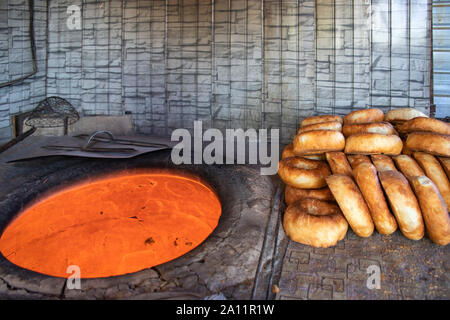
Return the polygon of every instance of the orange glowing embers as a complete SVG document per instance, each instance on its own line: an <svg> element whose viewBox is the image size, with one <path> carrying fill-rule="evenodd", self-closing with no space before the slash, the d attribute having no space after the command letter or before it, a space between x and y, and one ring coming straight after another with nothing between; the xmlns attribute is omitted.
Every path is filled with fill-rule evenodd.
<svg viewBox="0 0 450 320"><path fill-rule="evenodd" d="M58 192L33 205L18 216L5 230L0 239L0 251L11 262L23 268L49 275L67 278L71 275L66 272L69 265L79 266L82 278L107 277L130 273L164 263L183 255L203 242L217 226L221 213L221 204L213 190L196 178L165 172L138 172L119 175L81 184Z"/></svg>

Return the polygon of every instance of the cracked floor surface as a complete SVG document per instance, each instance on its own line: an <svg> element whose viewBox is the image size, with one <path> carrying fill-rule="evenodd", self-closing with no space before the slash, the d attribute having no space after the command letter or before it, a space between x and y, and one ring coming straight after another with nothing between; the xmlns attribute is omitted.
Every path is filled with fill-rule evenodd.
<svg viewBox="0 0 450 320"><path fill-rule="evenodd" d="M337 246L330 248L314 248L290 241L283 262L283 267L279 284L280 291L275 299L321 299L334 300L349 299L353 300L366 299L396 299L450 299L450 246L439 246L433 243L427 238L417 241L407 239L398 231L388 237L375 233L370 238L360 238L349 229L344 240L340 241ZM380 285L378 290L374 285L373 270L370 266L376 266L380 272Z"/></svg>

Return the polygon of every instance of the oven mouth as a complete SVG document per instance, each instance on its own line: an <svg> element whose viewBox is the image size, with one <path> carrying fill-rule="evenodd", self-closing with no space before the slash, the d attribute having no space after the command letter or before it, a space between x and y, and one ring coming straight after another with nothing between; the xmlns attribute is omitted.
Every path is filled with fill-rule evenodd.
<svg viewBox="0 0 450 320"><path fill-rule="evenodd" d="M158 169L150 168L118 171L79 181L70 185L50 190L32 201L22 210L17 213L4 229L0 238L0 252L5 258L18 267L53 277L67 278L73 275L84 279L110 277L133 273L171 261L184 255L203 243L217 227L222 213L221 203L214 189L203 179L191 173L169 169Z"/></svg>
<svg viewBox="0 0 450 320"><path fill-rule="evenodd" d="M81 270L81 279L77 282L75 271L68 277L52 276L26 269L11 262L0 252L0 298L16 299L163 299L162 297L185 297L184 293L201 298L220 292L230 299L246 300L251 299L265 299L271 293L270 286L274 278L278 277L281 258L286 242L285 237L279 238L278 191L271 177L260 175L260 166L235 165L173 164L170 150L163 150L125 160L117 159L87 159L75 157L52 157L5 165L1 173L8 183L0 186L0 235L23 212L48 197L68 188L105 178L114 177L121 173L131 174L140 173L174 173L199 181L215 193L221 204L221 212L217 227L201 244L181 256L159 265L123 275L93 278L83 278L87 275Z"/></svg>

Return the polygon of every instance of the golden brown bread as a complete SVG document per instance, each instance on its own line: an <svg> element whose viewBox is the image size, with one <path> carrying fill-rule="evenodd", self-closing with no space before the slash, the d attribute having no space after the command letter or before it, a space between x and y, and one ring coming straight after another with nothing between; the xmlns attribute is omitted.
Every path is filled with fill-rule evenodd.
<svg viewBox="0 0 450 320"><path fill-rule="evenodd" d="M412 150L407 147L406 142L405 140L402 140L403 144L402 154L410 156L412 156L413 152Z"/></svg>
<svg viewBox="0 0 450 320"><path fill-rule="evenodd" d="M283 219L283 226L287 236L292 240L307 245L315 247L328 247L336 245L338 241L342 240L346 235L348 228L348 224L344 217L336 205L322 201L313 199L305 199L289 205L285 212Z"/></svg>
<svg viewBox="0 0 450 320"><path fill-rule="evenodd" d="M432 132L440 134L450 135L450 126L448 123L441 121L437 119L425 117L418 117L407 121L407 122L397 127L399 133L406 134L413 132Z"/></svg>
<svg viewBox="0 0 450 320"><path fill-rule="evenodd" d="M406 145L410 150L415 151L427 152L428 153L439 156L450 157L450 135L445 135L434 133L418 132L414 132L409 134L406 141Z"/></svg>
<svg viewBox="0 0 450 320"><path fill-rule="evenodd" d="M297 206L302 210L310 214L317 216L324 216L334 214L342 214L342 213L338 206L334 203L327 202L322 200L309 198L305 198L298 201Z"/></svg>
<svg viewBox="0 0 450 320"><path fill-rule="evenodd" d="M289 158L290 157L294 157L295 155L293 151L293 145L292 143L288 145L284 148L284 149L281 156L281 159Z"/></svg>
<svg viewBox="0 0 450 320"><path fill-rule="evenodd" d="M331 174L330 170L326 162L322 161L310 160L298 157L293 157L289 158L286 158L280 161L278 173L281 179L287 184L297 188L306 189L317 189L325 187L326 185L325 177Z"/></svg>
<svg viewBox="0 0 450 320"><path fill-rule="evenodd" d="M345 139L341 132L336 131L324 130L318 130L301 133L296 135L293 142L294 146L294 152L298 155L303 155L320 154L325 152L336 151L342 151L345 146Z"/></svg>
<svg viewBox="0 0 450 320"><path fill-rule="evenodd" d="M396 108L398 109L393 109L389 111L385 114L385 121L394 122L405 122L414 118L419 117L428 117L424 113L416 109L412 108Z"/></svg>
<svg viewBox="0 0 450 320"><path fill-rule="evenodd" d="M361 237L369 237L374 232L374 225L368 208L360 191L353 180L353 179L346 175L332 175L326 178L327 183L332 193L349 224L354 232Z"/></svg>
<svg viewBox="0 0 450 320"><path fill-rule="evenodd" d="M377 122L382 122L384 119L384 114L382 110L377 108L369 108L371 109L366 109L358 110L351 112L344 117L344 124L366 123Z"/></svg>
<svg viewBox="0 0 450 320"><path fill-rule="evenodd" d="M319 130L327 130L342 131L342 126L341 122L337 121L331 121L327 122L323 122L309 125L301 127L298 131L298 133Z"/></svg>
<svg viewBox="0 0 450 320"><path fill-rule="evenodd" d="M359 133L351 136L347 138L345 148L345 154L363 154L367 155L374 154L379 154L396 155L400 154L402 150L403 144L400 138L396 135L385 135L373 133Z"/></svg>
<svg viewBox="0 0 450 320"><path fill-rule="evenodd" d="M351 177L353 176L352 169L349 164L345 154L342 152L328 152L324 155L326 155L326 159L330 167L333 174L343 174L347 175Z"/></svg>
<svg viewBox="0 0 450 320"><path fill-rule="evenodd" d="M369 157L365 155L347 155L347 158L350 164L353 169L355 168L361 163L367 162L368 163L372 163Z"/></svg>
<svg viewBox="0 0 450 320"><path fill-rule="evenodd" d="M449 180L450 178L450 158L440 157L438 158L442 166L442 167L446 173L446 174Z"/></svg>
<svg viewBox="0 0 450 320"><path fill-rule="evenodd" d="M450 207L450 184L449 180L446 175L438 160L432 155L426 153L420 152L414 152L413 156L424 171L427 177L430 178L437 187L443 198L448 208Z"/></svg>
<svg viewBox="0 0 450 320"><path fill-rule="evenodd" d="M325 154L323 153L319 154L307 155L301 155L300 157L310 160L318 160L325 161L326 159Z"/></svg>
<svg viewBox="0 0 450 320"><path fill-rule="evenodd" d="M422 169L416 161L411 157L407 155L397 155L399 156L394 156L393 158L398 168L407 179L409 180L413 177L422 175L426 175Z"/></svg>
<svg viewBox="0 0 450 320"><path fill-rule="evenodd" d="M380 172L380 171L397 170L397 169L391 157L384 155L371 155L371 158L372 162L375 166L377 171Z"/></svg>
<svg viewBox="0 0 450 320"><path fill-rule="evenodd" d="M284 158L299 156L294 153L294 148L292 143L285 147L282 153L281 159L286 159ZM323 154L307 155L303 155L300 157L310 160L326 160L324 152Z"/></svg>
<svg viewBox="0 0 450 320"><path fill-rule="evenodd" d="M424 234L424 225L420 208L417 200L406 178L398 171L385 171L377 173L378 175L391 207L392 211L396 218L399 227L404 236L413 240L418 240L423 238Z"/></svg>
<svg viewBox="0 0 450 320"><path fill-rule="evenodd" d="M286 185L285 192L285 204L289 205L299 200L307 198L316 199L326 201L334 202L335 200L328 187L326 187L319 189L302 189L291 187L293 186Z"/></svg>
<svg viewBox="0 0 450 320"><path fill-rule="evenodd" d="M315 124L319 123L335 121L342 123L343 123L343 120L341 116L335 115L320 115L318 116L313 116L305 118L301 123L301 127L305 127L306 126Z"/></svg>
<svg viewBox="0 0 450 320"><path fill-rule="evenodd" d="M410 180L420 205L426 228L428 237L434 242L440 245L447 245L450 241L450 220L447 207L436 186L427 176L415 176Z"/></svg>
<svg viewBox="0 0 450 320"><path fill-rule="evenodd" d="M396 134L396 131L392 125L388 122L381 122L375 123L365 123L349 124L345 124L342 128L343 133L346 138L354 134L361 133L376 133L388 135L392 134Z"/></svg>
<svg viewBox="0 0 450 320"><path fill-rule="evenodd" d="M384 235L391 234L397 230L397 224L395 219L391 213L386 202L377 174L377 171L374 165L370 163L365 162L358 165L353 171L354 176L358 186L368 206L376 228L379 233Z"/></svg>

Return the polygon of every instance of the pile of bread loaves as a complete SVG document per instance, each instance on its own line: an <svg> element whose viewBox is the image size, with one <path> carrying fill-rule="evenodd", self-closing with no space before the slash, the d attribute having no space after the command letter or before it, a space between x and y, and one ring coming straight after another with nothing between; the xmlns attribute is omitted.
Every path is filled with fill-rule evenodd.
<svg viewBox="0 0 450 320"><path fill-rule="evenodd" d="M394 109L385 114L378 108L353 111L344 117L333 115L314 116L304 119L299 130L292 143L284 149L278 171L279 175L286 185L285 200L287 207L283 219L283 226L287 235L294 241L316 247L334 246L345 237L349 226L359 237L370 237L375 229L382 235L392 234L398 228L405 237L414 240L422 239L425 234L436 244L447 245L450 241L450 219L448 211L450 207L450 124L427 116L418 110L411 108Z"/></svg>

